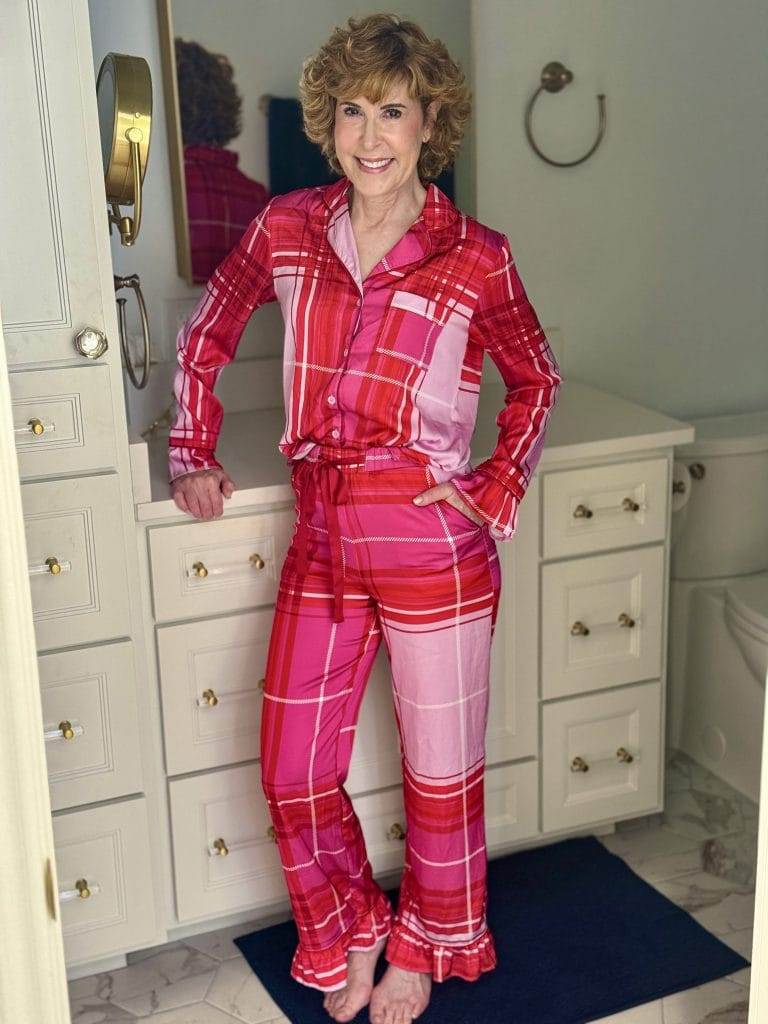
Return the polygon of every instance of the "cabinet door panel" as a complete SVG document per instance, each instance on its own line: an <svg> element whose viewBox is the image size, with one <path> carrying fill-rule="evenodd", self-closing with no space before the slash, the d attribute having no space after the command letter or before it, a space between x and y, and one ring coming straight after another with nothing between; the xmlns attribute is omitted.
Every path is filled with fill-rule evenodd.
<svg viewBox="0 0 768 1024"><path fill-rule="evenodd" d="M134 652L132 641L40 655L38 660L44 728L46 732L46 755L52 810L124 796L142 790L142 777ZM72 735L68 738L62 723L70 723Z"/></svg>
<svg viewBox="0 0 768 1024"><path fill-rule="evenodd" d="M115 474L22 484L22 490L31 590L38 650L115 638L130 635L126 558L123 534L121 529L122 511L118 479ZM61 571L51 573L46 565L47 558L55 558Z"/></svg>
<svg viewBox="0 0 768 1024"><path fill-rule="evenodd" d="M9 374L12 403L13 424L21 479L87 472L115 467L116 461L114 412L109 370L105 363L74 368L52 368L30 371L17 371Z"/></svg>
<svg viewBox="0 0 768 1024"><path fill-rule="evenodd" d="M663 544L542 566L542 695L544 699L598 689L656 677L661 673L663 623L665 550Z"/></svg>
<svg viewBox="0 0 768 1024"><path fill-rule="evenodd" d="M66 961L70 965L134 949L151 941L156 934L155 903L152 881L153 872L146 801L142 798L122 801L84 810L68 812L54 817L53 826L59 894Z"/></svg>
<svg viewBox="0 0 768 1024"><path fill-rule="evenodd" d="M156 621L163 622L198 616L207 616L274 603L283 562L295 523L293 509L232 517L227 516L217 520L148 528Z"/></svg>
<svg viewBox="0 0 768 1024"><path fill-rule="evenodd" d="M543 830L548 831L577 827L602 820L648 813L658 808L662 791L661 738L661 684L659 680L608 692L571 698L542 706L543 764Z"/></svg>
<svg viewBox="0 0 768 1024"><path fill-rule="evenodd" d="M663 540L667 527L667 508L669 499L668 462L666 456L604 465L550 472L544 475L543 530L543 558L556 558Z"/></svg>

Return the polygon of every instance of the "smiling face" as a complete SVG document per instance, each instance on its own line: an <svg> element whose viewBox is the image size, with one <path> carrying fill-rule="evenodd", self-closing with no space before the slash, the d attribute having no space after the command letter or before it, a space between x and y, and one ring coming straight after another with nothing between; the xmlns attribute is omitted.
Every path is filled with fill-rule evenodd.
<svg viewBox="0 0 768 1024"><path fill-rule="evenodd" d="M435 103L430 104L425 122L420 101L409 96L406 84L402 83L391 91L379 104L372 104L362 95L349 100L338 100L336 105L335 128L335 144L336 154L344 172L356 189L368 196L375 196L399 190L411 182L418 182L417 166L422 144L429 138Z"/></svg>

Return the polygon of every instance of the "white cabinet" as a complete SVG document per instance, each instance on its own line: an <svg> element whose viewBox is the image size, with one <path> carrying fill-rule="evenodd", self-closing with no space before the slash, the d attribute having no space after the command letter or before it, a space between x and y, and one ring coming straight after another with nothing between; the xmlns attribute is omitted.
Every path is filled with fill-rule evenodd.
<svg viewBox="0 0 768 1024"><path fill-rule="evenodd" d="M146 783L154 777L151 736L154 715L147 688L147 669L142 630L142 595L136 546L122 370L87 4L72 0L40 0L32 6L15 0L3 6L4 53L3 86L9 114L4 142L18 171L12 175L13 187L0 189L0 228L5 252L0 264L0 295L24 519L39 672L58 879L67 966L80 965L161 941L157 913L163 886L153 863L158 847L157 802ZM102 334L108 346L100 356L90 359L78 348L78 335L85 327Z"/></svg>
<svg viewBox="0 0 768 1024"><path fill-rule="evenodd" d="M618 459L595 465L545 468L533 477L520 511L515 539L496 545L502 571L502 589L491 657L491 685L484 780L486 843L492 857L526 844L659 809L661 799L668 502L668 451L650 458ZM296 520L293 496L280 508L241 504L216 520L200 521L171 514L170 523L142 508L147 583L151 586L170 822L175 913L167 928L212 928L223 915L273 913L276 906L288 907L286 885L260 780L260 736L264 675L280 572ZM388 657L383 643L373 663L357 724L346 787L359 817L373 871L380 876L401 869L407 825L403 803L401 767ZM581 505L593 515L572 515ZM624 497L639 505L626 510Z"/></svg>

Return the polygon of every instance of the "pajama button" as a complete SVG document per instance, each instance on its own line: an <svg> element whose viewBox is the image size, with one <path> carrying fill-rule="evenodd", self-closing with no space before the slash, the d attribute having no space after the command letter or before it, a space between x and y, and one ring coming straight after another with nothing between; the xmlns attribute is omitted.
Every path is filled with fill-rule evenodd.
<svg viewBox="0 0 768 1024"><path fill-rule="evenodd" d="M331 433L334 438L338 438L339 436L339 430L335 427L331 432Z"/></svg>
<svg viewBox="0 0 768 1024"><path fill-rule="evenodd" d="M328 403L330 404L334 404L336 400L334 395L329 395L327 399Z"/></svg>

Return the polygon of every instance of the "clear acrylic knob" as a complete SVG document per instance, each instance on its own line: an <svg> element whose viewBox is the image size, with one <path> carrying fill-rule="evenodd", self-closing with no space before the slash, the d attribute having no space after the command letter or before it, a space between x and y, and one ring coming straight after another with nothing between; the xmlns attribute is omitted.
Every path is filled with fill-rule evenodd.
<svg viewBox="0 0 768 1024"><path fill-rule="evenodd" d="M76 333L74 340L74 345L79 353L91 359L96 359L103 355L107 350L108 344L106 335L101 331L92 327L85 327Z"/></svg>

